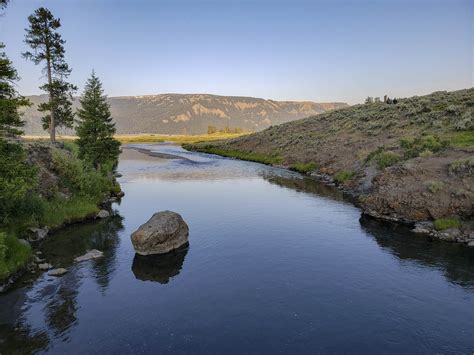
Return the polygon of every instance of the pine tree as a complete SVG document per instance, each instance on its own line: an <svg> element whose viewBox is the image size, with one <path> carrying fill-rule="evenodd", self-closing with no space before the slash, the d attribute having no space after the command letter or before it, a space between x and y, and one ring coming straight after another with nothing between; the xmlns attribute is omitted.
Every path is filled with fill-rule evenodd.
<svg viewBox="0 0 474 355"><path fill-rule="evenodd" d="M91 76L87 81L83 95L80 101L81 107L78 111L79 118L76 132L79 137L78 141L79 151L79 157L84 160L89 161L98 171L106 163L112 163L114 167L118 159L120 143L112 137L116 133L115 125L112 121L109 105L107 101L107 97L103 94L102 84L93 71Z"/></svg>
<svg viewBox="0 0 474 355"><path fill-rule="evenodd" d="M21 120L21 116L18 110L20 107L29 105L29 101L23 97L18 95L15 89L14 84L19 78L15 69L4 51L4 44L0 42L0 136L9 136L22 134L22 131L18 129L23 126L24 122Z"/></svg>
<svg viewBox="0 0 474 355"><path fill-rule="evenodd" d="M60 18L56 19L48 9L41 7L28 17L30 27L26 29L25 43L29 45L33 51L28 51L23 53L24 57L33 61L36 65L44 63L43 71L47 74L47 83L39 87L49 94L49 101L38 106L38 111L48 113L42 118L44 130L49 130L50 134L51 142L55 143L56 128L61 126L72 128L74 120L74 114L72 110L72 94L76 89L76 87L64 80L70 75L71 70L65 60L65 52L64 47L65 41L57 31L61 27Z"/></svg>

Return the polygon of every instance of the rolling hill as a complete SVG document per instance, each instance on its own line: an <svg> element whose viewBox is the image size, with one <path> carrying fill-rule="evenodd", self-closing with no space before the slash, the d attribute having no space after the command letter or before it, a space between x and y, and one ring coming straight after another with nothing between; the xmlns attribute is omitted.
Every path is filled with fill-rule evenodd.
<svg viewBox="0 0 474 355"><path fill-rule="evenodd" d="M163 94L159 95L116 97L109 97L111 112L115 122L118 134L160 133L165 134L195 134L207 132L208 126L214 126L219 129L227 127L238 128L249 131L259 131L273 125L279 124L334 109L349 106L344 103L324 103L264 100L260 98L210 95L206 94ZM47 100L47 95L28 96L33 105L24 111L24 120L26 121L25 134L44 134L41 124L41 114L36 108L38 104ZM59 129L61 134L72 134L70 130ZM79 101L76 97L74 104L75 108L79 105Z"/></svg>
<svg viewBox="0 0 474 355"><path fill-rule="evenodd" d="M274 126L262 131L230 140L210 143L201 143L184 146L188 149L286 167L336 185L355 196L364 212L377 218L406 223L419 223L417 230L445 240L474 244L474 87L468 89L450 92L443 91L424 96L416 96L399 100L396 105L379 102L357 105Z"/></svg>

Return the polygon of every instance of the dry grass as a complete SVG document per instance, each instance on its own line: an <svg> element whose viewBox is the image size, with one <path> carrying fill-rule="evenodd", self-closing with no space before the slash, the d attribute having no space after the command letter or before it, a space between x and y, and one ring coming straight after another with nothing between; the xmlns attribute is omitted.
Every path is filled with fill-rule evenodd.
<svg viewBox="0 0 474 355"><path fill-rule="evenodd" d="M150 134L141 134L117 135L114 137L122 143L154 143L167 141L168 142L174 142L180 144L203 142L231 139L239 137L249 133L222 133L219 132L211 134L189 135L172 135ZM30 135L26 135L21 138L30 141L45 141L49 140L49 136ZM77 139L77 136L57 136L57 140L62 141L69 141Z"/></svg>

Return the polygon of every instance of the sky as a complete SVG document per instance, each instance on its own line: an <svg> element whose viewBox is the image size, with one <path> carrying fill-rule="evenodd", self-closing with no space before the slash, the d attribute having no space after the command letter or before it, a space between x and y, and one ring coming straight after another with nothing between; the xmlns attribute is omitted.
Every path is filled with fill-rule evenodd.
<svg viewBox="0 0 474 355"><path fill-rule="evenodd" d="M307 100L319 102L341 101L353 104L361 102L368 96L406 97L441 90L455 90L474 86L474 47L473 42L474 0L349 1L257 0L250 1L150 0L12 0L0 20L0 40L6 44L6 51L21 76L18 88L22 95L41 94L39 87L44 80L40 67L22 58L20 53L28 49L24 43L25 29L28 25L27 17L38 7L45 6L61 19L60 33L66 41L66 60L73 69L70 79L81 91L92 70L100 77L109 96L134 96L167 93L207 93L221 95L250 96L278 100Z"/></svg>

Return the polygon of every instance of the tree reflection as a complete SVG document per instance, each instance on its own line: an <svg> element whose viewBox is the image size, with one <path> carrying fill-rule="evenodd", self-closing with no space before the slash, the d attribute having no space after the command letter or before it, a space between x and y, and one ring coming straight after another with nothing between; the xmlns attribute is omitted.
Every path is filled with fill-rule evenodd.
<svg viewBox="0 0 474 355"><path fill-rule="evenodd" d="M474 288L474 250L458 243L448 243L443 241L435 240L425 236L414 234L405 226L394 224L381 222L368 217L362 216L360 220L360 224L367 234L373 237L381 248L388 251L399 259L412 261L424 266L437 269L443 272L446 278L451 282L466 288Z"/></svg>
<svg viewBox="0 0 474 355"><path fill-rule="evenodd" d="M168 283L172 277L177 276L180 272L183 266L184 260L189 248L189 244L166 254L156 255L142 256L138 254L135 255L132 266L132 271L137 279L143 281L152 281L164 284Z"/></svg>

